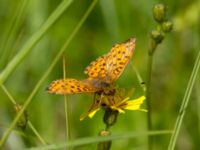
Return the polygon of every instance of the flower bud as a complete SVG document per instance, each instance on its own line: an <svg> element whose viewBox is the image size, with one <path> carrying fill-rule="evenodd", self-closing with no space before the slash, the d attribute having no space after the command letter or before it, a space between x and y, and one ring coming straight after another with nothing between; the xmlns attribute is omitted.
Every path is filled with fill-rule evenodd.
<svg viewBox="0 0 200 150"><path fill-rule="evenodd" d="M153 9L153 15L155 20L160 23L164 21L166 16L166 6L163 4L158 4L154 6Z"/></svg>
<svg viewBox="0 0 200 150"><path fill-rule="evenodd" d="M28 120L28 116L26 111L24 111L24 112L20 118L17 123L17 126L23 130L25 130L25 129L27 125ZM22 107L21 105L17 104L15 105L14 106L14 110L16 114L16 115L21 111Z"/></svg>
<svg viewBox="0 0 200 150"><path fill-rule="evenodd" d="M173 27L173 23L170 21L166 21L162 23L162 30L166 33L171 31Z"/></svg>
<svg viewBox="0 0 200 150"><path fill-rule="evenodd" d="M111 108L107 108L105 111L104 118L104 123L105 123L107 127L109 127L116 123L118 112L118 111L110 109Z"/></svg>
<svg viewBox="0 0 200 150"><path fill-rule="evenodd" d="M164 33L161 32L156 30L152 30L154 31L151 31L150 35L151 37L156 43L157 44L161 43L164 38Z"/></svg>

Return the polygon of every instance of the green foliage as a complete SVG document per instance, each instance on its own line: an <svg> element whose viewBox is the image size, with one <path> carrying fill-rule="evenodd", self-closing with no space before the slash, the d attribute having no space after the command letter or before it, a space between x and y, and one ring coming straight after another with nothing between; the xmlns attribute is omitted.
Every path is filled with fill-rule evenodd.
<svg viewBox="0 0 200 150"><path fill-rule="evenodd" d="M80 122L79 119L81 114L86 111L94 98L89 94L73 95L67 96L69 130L70 143L65 141L66 128L65 123L65 115L64 100L63 96L53 95L48 94L45 89L52 80L63 78L62 67L62 55L65 50L66 64L66 77L81 79L85 78L83 71L86 66L92 61L103 54L107 53L114 44L121 42L132 37L136 37L137 41L136 49L131 62L137 70L137 75L134 71L130 64L117 82L119 86L127 89L128 91L134 88L134 93L131 98L137 97L143 93L143 89L138 81L137 76L145 82L147 72L146 67L147 63L149 31L154 28L157 24L153 21L152 8L158 1L113 0L109 1L105 0L93 0L89 1L85 0L65 0L61 1L47 0L40 1L36 0L30 2L26 0L2 0L0 3L0 18L1 22L0 27L1 32L0 39L0 81L1 85L0 96L0 135L1 139L0 143L4 145L5 150L20 149L33 147L36 149L43 149L38 147L42 146L47 149L46 143L50 144L49 149L53 147L60 149L66 146L80 146L73 149L82 150L96 149L96 143L106 140L101 137L95 138L91 138L81 141L83 137L88 137L97 135L104 127L102 118L103 112L98 112L93 119L86 119ZM167 34L162 42L156 49L153 65L151 87L151 96L152 128L159 132L165 130L172 131L174 127L178 114L180 119L181 115L179 111L181 104L190 98L191 100L184 109L184 116L186 116L176 123L182 126L174 129L178 136L171 141L176 143L176 149L200 149L199 145L200 133L200 115L199 110L200 104L199 99L200 79L196 68L196 79L193 75L194 88L191 92L193 85L187 85L190 77L199 48L200 27L198 15L199 9L198 1L164 1L168 7L166 16L172 20L161 25L163 31L171 30L170 22L173 22L173 31ZM147 149L147 137L149 134L153 136L153 149L166 149L170 140L171 134L165 134L170 132L162 132L156 136L157 132L147 132L146 113L140 112L128 111L123 115L119 114L116 125L112 127L112 132L113 136L107 138L107 140L113 140L111 149L119 150L124 149L128 150L138 146L141 149ZM15 125L25 109L27 111L28 119L26 129L22 130ZM21 111L16 114L12 111L14 104L20 104L22 107ZM190 92L185 92L186 88L190 88ZM120 135L115 137L116 133L125 133ZM142 130L142 136L137 132ZM63 144L55 146L58 142ZM122 139L117 141L114 139Z"/></svg>

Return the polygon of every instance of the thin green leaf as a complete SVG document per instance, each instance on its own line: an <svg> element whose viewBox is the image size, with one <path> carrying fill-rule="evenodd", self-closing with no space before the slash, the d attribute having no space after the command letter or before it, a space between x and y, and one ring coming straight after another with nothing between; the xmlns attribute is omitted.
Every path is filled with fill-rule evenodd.
<svg viewBox="0 0 200 150"><path fill-rule="evenodd" d="M176 121L173 131L173 133L171 137L170 142L168 146L168 150L174 150L178 135L180 131L181 125L182 125L184 116L185 116L186 110L187 107L189 102L192 90L194 86L195 81L200 67L200 51L199 51L195 62L194 67L191 74L186 90L181 106L179 112L179 114Z"/></svg>
<svg viewBox="0 0 200 150"><path fill-rule="evenodd" d="M56 21L64 12L69 6L72 2L72 0L63 0L53 13L50 16L46 21L41 27L41 28L36 31L30 38L24 45L17 55L10 61L6 67L2 72L0 75L0 85L5 81L12 72L20 63L26 56L31 50L39 41L42 37L47 31Z"/></svg>
<svg viewBox="0 0 200 150"><path fill-rule="evenodd" d="M48 69L46 71L36 85L30 95L25 102L21 110L17 115L13 121L10 126L5 133L4 133L0 142L0 146L1 148L8 137L10 133L15 126L21 116L32 100L32 99L35 95L41 85L45 80L48 76L58 61L60 57L63 53L66 48L67 48L69 44L72 40L83 24L86 19L93 9L97 2L97 0L93 0L92 4L89 7L77 25L72 33L66 41L63 46L55 57Z"/></svg>
<svg viewBox="0 0 200 150"><path fill-rule="evenodd" d="M97 136L95 137L91 137L83 138L73 141L66 142L59 144L54 144L47 146L40 147L34 148L30 148L24 150L52 150L61 149L67 147L71 147L84 145L94 143L106 141L111 140L125 139L134 138L142 136L146 136L149 135L153 136L158 135L170 134L173 133L169 130L161 130L163 131L159 131L141 132L131 132L115 135L108 136L104 137Z"/></svg>
<svg viewBox="0 0 200 150"><path fill-rule="evenodd" d="M45 141L36 129L32 124L31 121L28 121L28 125L29 127L40 141L43 145L46 145L46 142ZM3 90L8 97L11 102L15 105L18 103L16 101L7 89L4 85L1 85L2 90Z"/></svg>
<svg viewBox="0 0 200 150"><path fill-rule="evenodd" d="M15 13L14 14L13 18L12 18L6 34L5 40L3 40L1 47L2 50L0 62L0 65L4 65L2 64L5 63L5 60L8 59L9 54L12 52L11 46L15 44L13 44L16 39L14 39L18 30L24 19L24 17L25 11L27 7L26 7L28 3L28 0L21 0L19 3Z"/></svg>

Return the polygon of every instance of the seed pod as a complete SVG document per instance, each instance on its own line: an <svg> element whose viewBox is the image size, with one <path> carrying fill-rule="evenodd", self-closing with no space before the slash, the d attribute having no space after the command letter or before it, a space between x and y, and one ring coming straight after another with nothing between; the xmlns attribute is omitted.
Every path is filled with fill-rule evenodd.
<svg viewBox="0 0 200 150"><path fill-rule="evenodd" d="M23 130L25 130L27 125L28 119L27 111L24 111L17 123L17 126ZM23 107L19 104L15 104L14 106L14 110L16 114L17 115L20 111L22 108Z"/></svg>
<svg viewBox="0 0 200 150"><path fill-rule="evenodd" d="M153 8L153 14L154 18L157 22L162 23L164 20L165 22L166 16L166 6L163 4L156 4Z"/></svg>
<svg viewBox="0 0 200 150"><path fill-rule="evenodd" d="M151 31L150 35L153 40L155 40L156 44L157 44L161 43L164 38L164 33L156 30L152 30L154 31Z"/></svg>
<svg viewBox="0 0 200 150"><path fill-rule="evenodd" d="M107 127L109 127L116 123L118 112L118 111L110 109L111 108L107 108L105 111L104 118L104 123L105 123Z"/></svg>
<svg viewBox="0 0 200 150"><path fill-rule="evenodd" d="M162 23L162 30L166 33L171 31L173 27L173 23L170 21L166 21Z"/></svg>

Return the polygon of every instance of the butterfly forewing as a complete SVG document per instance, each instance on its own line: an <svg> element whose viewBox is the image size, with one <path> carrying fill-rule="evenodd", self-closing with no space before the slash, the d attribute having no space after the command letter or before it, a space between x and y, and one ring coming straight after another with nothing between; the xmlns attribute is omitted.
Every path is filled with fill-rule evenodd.
<svg viewBox="0 0 200 150"><path fill-rule="evenodd" d="M60 94L71 94L92 92L96 92L98 89L96 88L91 84L87 80L81 81L74 79L59 79L61 80L56 80L51 83L47 89L47 90L49 93Z"/></svg>
<svg viewBox="0 0 200 150"><path fill-rule="evenodd" d="M136 39L132 38L127 41L123 43L115 45L108 54L106 63L107 69L107 82L112 83L118 79L123 72L126 66L129 62L131 58L135 48L135 40Z"/></svg>
<svg viewBox="0 0 200 150"><path fill-rule="evenodd" d="M107 83L112 83L118 79L121 74L131 58L132 55L135 48L135 38L132 38L127 41L117 45L113 46L109 53L101 57L100 57L94 61L85 69L85 73L88 74L89 78L91 78L98 79Z"/></svg>
<svg viewBox="0 0 200 150"><path fill-rule="evenodd" d="M117 45L113 46L109 53L100 57L94 61L86 68L84 72L89 76L86 80L82 80L82 81L74 79L64 79L53 81L47 89L49 93L62 94L74 94L79 93L100 92L104 91L104 88L108 88L113 82L117 80L123 71L130 60L132 56L133 52L135 48L135 38L132 38L127 41Z"/></svg>

